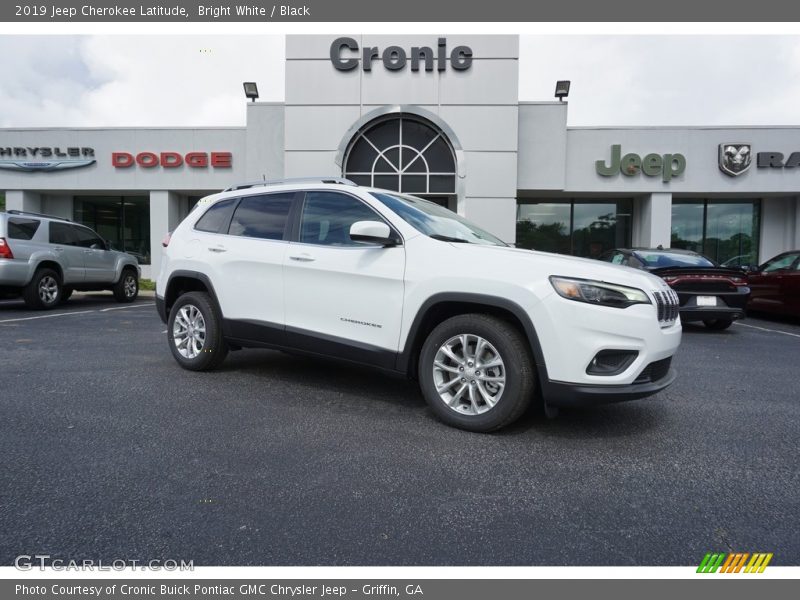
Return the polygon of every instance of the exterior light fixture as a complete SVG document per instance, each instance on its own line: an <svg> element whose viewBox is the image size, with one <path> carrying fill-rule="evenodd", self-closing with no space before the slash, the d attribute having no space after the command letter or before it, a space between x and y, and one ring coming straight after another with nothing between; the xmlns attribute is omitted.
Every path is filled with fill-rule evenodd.
<svg viewBox="0 0 800 600"><path fill-rule="evenodd" d="M555 96L561 101L566 97L568 97L570 88L570 80L565 80L563 81L557 81L555 92Z"/></svg>
<svg viewBox="0 0 800 600"><path fill-rule="evenodd" d="M259 96L258 90L256 82L244 82L243 84L244 92L247 98L251 99L254 103Z"/></svg>

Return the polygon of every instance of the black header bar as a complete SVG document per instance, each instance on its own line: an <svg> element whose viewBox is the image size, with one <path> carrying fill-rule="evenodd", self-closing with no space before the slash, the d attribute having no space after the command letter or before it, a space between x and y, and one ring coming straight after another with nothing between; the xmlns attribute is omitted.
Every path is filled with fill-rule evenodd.
<svg viewBox="0 0 800 600"><path fill-rule="evenodd" d="M377 2L373 0L311 0L277 3L267 0L220 1L166 0L162 2L62 0L43 2L17 0L0 5L0 21L7 22L335 22L655 22L775 22L800 21L800 4L777 0L663 0L659 2L632 2L628 0L563 0L548 2L532 0L459 0L432 2L428 0L403 0L399 2Z"/></svg>

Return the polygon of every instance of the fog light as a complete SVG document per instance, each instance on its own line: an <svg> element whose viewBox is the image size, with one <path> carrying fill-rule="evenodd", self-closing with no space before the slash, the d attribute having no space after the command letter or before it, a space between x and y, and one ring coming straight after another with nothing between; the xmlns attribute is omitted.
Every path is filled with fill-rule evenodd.
<svg viewBox="0 0 800 600"><path fill-rule="evenodd" d="M619 374L625 371L634 361L638 355L638 351L630 350L618 350L610 349L599 351L590 362L586 370L586 374L604 376L611 376Z"/></svg>

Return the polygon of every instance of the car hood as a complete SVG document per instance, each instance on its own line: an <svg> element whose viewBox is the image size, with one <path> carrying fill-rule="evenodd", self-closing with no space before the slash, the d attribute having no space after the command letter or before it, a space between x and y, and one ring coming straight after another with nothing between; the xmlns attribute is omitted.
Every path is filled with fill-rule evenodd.
<svg viewBox="0 0 800 600"><path fill-rule="evenodd" d="M647 290L660 289L666 285L659 277L638 269L620 265L615 265L598 260L510 247L458 243L452 245L460 254L469 255L470 264L482 264L486 267L496 266L500 263L520 274L530 271L542 275L553 275L586 279L590 279L623 285L629 285Z"/></svg>

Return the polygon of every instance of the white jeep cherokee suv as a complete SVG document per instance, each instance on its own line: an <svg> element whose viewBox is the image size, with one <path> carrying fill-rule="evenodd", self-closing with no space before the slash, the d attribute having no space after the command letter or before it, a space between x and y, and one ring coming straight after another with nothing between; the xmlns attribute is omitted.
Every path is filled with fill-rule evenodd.
<svg viewBox="0 0 800 600"><path fill-rule="evenodd" d="M304 179L239 186L208 197L169 235L157 283L156 305L168 329L168 344L178 364L189 370L217 368L230 350L253 346L281 349L372 365L416 379L432 411L446 423L472 431L491 431L512 423L536 398L549 413L559 406L588 405L646 397L666 388L676 378L670 363L682 337L676 296L661 279L638 270L590 260L513 248L442 206L415 197L357 185L343 179Z"/></svg>

